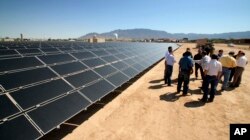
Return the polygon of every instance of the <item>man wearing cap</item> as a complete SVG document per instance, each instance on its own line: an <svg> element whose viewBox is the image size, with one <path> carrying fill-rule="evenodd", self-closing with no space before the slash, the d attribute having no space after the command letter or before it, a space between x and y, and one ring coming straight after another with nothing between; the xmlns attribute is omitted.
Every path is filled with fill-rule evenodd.
<svg viewBox="0 0 250 140"><path fill-rule="evenodd" d="M224 79L223 84L221 89L222 91L228 88L228 84L230 76L231 71L231 67L232 68L236 67L236 61L233 57L234 52L233 54L233 52L229 52L229 55L224 55L218 60L221 62L222 66L222 75L220 76L224 76ZM221 77L220 78L221 80Z"/></svg>
<svg viewBox="0 0 250 140"><path fill-rule="evenodd" d="M202 99L199 99L203 102L207 102L207 99L209 102L213 102L215 93L216 91L216 85L219 77L220 77L222 70L222 65L218 60L218 56L214 54L211 57L212 59L204 68L205 77L204 82L203 89L204 93ZM210 93L210 97L208 100L209 84L211 84L211 89L209 95Z"/></svg>
<svg viewBox="0 0 250 140"><path fill-rule="evenodd" d="M235 73L233 78L233 82L231 86L232 87L239 87L239 86L241 82L243 72L245 67L248 63L248 61L246 57L244 52L240 52L240 53L236 61L237 65L236 70L235 68Z"/></svg>

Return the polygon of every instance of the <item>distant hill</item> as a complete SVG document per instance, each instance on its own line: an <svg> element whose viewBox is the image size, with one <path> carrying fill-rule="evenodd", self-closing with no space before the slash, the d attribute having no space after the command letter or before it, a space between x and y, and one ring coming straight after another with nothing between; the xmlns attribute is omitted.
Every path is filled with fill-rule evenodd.
<svg viewBox="0 0 250 140"><path fill-rule="evenodd" d="M112 38L116 37L114 35L116 32L120 38L140 39L151 38L173 38L177 39L188 38L189 40L203 38L210 38L208 39L215 38L229 39L232 38L236 39L243 38L250 38L250 31L240 32L218 33L220 34L202 34L190 33L186 34L182 33L169 33L165 31L156 30L146 29L129 29L123 30L120 29L109 32L103 33L89 33L85 35L80 37L82 39L86 39L94 36L95 35L99 37Z"/></svg>

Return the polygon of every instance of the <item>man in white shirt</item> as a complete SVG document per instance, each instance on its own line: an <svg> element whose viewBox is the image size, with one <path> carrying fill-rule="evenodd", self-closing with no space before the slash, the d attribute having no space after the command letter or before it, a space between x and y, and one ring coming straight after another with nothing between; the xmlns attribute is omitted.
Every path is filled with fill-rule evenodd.
<svg viewBox="0 0 250 140"><path fill-rule="evenodd" d="M248 61L246 57L244 52L240 52L238 59L236 60L237 66L235 70L235 72L233 78L233 82L231 86L229 87L239 87L239 86L241 82L243 72L245 67L248 63Z"/></svg>
<svg viewBox="0 0 250 140"><path fill-rule="evenodd" d="M171 86L171 78L173 70L173 66L176 61L173 55L173 51L171 50L169 50L169 55L167 56L166 65L167 65L166 69L166 73L164 78L165 82L165 84L168 84L168 86Z"/></svg>
<svg viewBox="0 0 250 140"><path fill-rule="evenodd" d="M212 59L204 68L205 79L204 80L203 89L204 93L202 99L199 99L203 102L207 102L207 98L210 103L213 102L215 93L216 91L216 87L218 80L221 75L222 71L222 65L218 60L218 56L214 54L212 55ZM208 99L209 86L210 83L211 85L211 89L209 95L210 93L210 98Z"/></svg>
<svg viewBox="0 0 250 140"><path fill-rule="evenodd" d="M165 64L164 77L165 82L166 80L165 79L167 78L167 74L166 76L167 70L167 60L169 53L169 51L173 51L172 48L172 46L169 46L168 49L168 51L166 51L165 56Z"/></svg>
<svg viewBox="0 0 250 140"><path fill-rule="evenodd" d="M209 63L211 59L210 56L209 57L206 51L204 51L200 54L202 55L202 59L200 60L195 60L193 61L198 64L202 67L203 71L204 69L208 63ZM205 73L200 73L203 74L202 77L204 77L204 74Z"/></svg>

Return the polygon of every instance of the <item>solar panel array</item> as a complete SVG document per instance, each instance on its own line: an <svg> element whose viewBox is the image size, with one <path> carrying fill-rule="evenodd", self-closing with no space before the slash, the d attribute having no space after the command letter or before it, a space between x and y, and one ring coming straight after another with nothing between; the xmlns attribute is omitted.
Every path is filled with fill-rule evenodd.
<svg viewBox="0 0 250 140"><path fill-rule="evenodd" d="M6 43L2 42L0 45L0 133L0 139L38 139L78 113L85 109L137 75L162 58L167 47L170 45L177 49L177 44L135 43L110 43L92 44L80 42L41 42L11 43Z"/></svg>

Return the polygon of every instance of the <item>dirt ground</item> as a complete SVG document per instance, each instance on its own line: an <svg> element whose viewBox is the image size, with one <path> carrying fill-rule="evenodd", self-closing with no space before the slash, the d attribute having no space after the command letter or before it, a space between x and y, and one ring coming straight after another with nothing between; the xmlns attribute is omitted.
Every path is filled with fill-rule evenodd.
<svg viewBox="0 0 250 140"><path fill-rule="evenodd" d="M234 123L250 123L250 87L248 83L250 83L250 64L248 64L243 74L243 80L239 88L229 90L221 92L217 92L217 96L215 96L214 102L203 104L197 100L202 97L202 95L198 87L201 86L201 79L194 80L194 74L191 76L190 89L187 96L182 96L176 93L176 84L178 72L178 64L175 64L172 79L175 81L172 87L165 86L163 81L164 61L162 61L154 67L114 99L88 119L81 124L63 139L68 140L124 140L184 140L225 140L229 139L229 124ZM181 48L174 52L177 62L187 47L191 48L193 55L198 51L195 49L195 44L188 44L184 43ZM216 52L217 53L219 49L223 49L225 54L231 51L237 52L242 46L237 46L233 48L228 47L224 44L215 44ZM250 49L244 50L249 61L250 61ZM218 88L220 90L221 83ZM244 46L247 48L250 46Z"/></svg>

